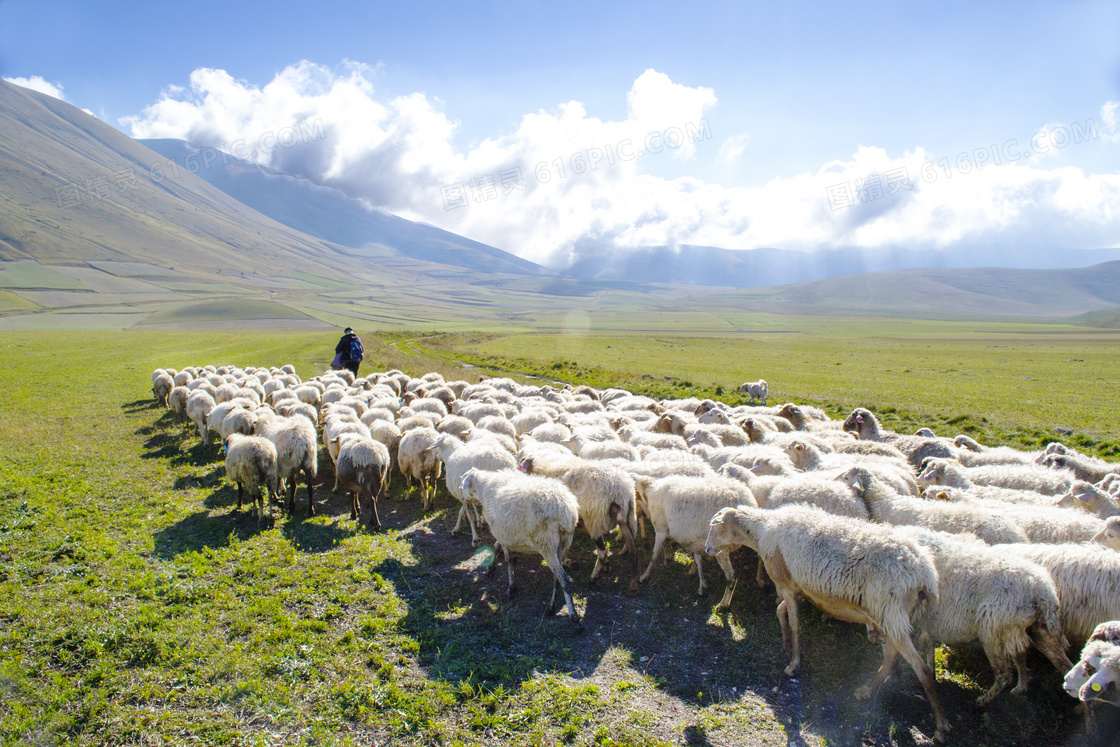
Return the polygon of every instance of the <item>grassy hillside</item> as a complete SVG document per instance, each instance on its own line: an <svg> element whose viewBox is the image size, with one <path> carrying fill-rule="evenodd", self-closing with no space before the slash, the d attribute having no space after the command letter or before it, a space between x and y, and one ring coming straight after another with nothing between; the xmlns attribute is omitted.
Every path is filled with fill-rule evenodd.
<svg viewBox="0 0 1120 747"><path fill-rule="evenodd" d="M490 552L448 533L458 508L442 489L433 513L425 517L397 479L381 514L388 530L376 536L348 519L344 498L330 495L330 466L319 473L317 518L308 519L302 490L296 515L278 514L260 530L225 481L215 445L207 449L149 400L151 368L206 362L294 364L304 376L322 369L333 352L334 335L161 333L7 334L0 350L0 658L0 743L407 744L739 745L805 743L921 744L933 725L912 675L900 674L872 703L856 702L848 694L876 669L880 653L858 629L802 607L805 674L786 681L772 594L741 583L729 614L712 614L713 598L698 599L681 553L634 599L623 598L626 565L617 559L596 588L587 585L592 545L582 534L572 549L572 571L587 631L572 637L563 618L540 619L551 581L537 562L519 563L520 597L506 600L503 573L484 575ZM1027 698L1006 694L981 713L970 703L991 678L982 658L966 649L939 653L939 687L961 745L1078 744L1080 720L1044 662ZM568 339L552 337L553 352L524 339L525 359L567 378L641 363L656 385L684 394L702 392L701 382L665 381L684 372L678 357L713 357L723 341L622 337L573 349ZM373 335L361 329L372 367L475 375L423 352L435 341ZM807 376L801 380L773 378L782 399L825 398L845 407L881 390L880 405L901 404L878 377L857 390ZM1015 421L1022 406L1014 389L997 389L981 411L962 387L946 387L939 406L912 414L936 422L940 412L982 412L990 424ZM1053 380L1055 390L1074 392L1087 373L1105 376L1107 361L1095 358ZM501 338L445 339L439 351L500 346ZM1082 358L1090 350L1054 339L1045 354ZM917 344L897 336L878 339L877 347L912 354ZM755 561L744 551L734 563L749 578ZM1094 424L1072 414L1066 425L1087 432ZM709 564L709 581L716 597L724 582ZM1001 352L994 348L977 362L997 367ZM625 344L619 365L605 359ZM828 372L829 360L811 364Z"/></svg>

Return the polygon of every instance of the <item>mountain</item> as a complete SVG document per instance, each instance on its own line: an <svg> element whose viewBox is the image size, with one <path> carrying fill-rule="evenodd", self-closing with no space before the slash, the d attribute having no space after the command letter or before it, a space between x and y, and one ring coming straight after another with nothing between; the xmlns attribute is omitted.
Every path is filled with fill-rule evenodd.
<svg viewBox="0 0 1120 747"><path fill-rule="evenodd" d="M139 142L185 169L192 168L198 177L251 208L303 233L354 249L371 249L370 256L379 256L387 249L401 256L465 268L479 272L555 276L557 272L486 244L468 239L430 225L414 222L368 206L340 191L210 149L198 149L179 139L152 139Z"/></svg>
<svg viewBox="0 0 1120 747"><path fill-rule="evenodd" d="M1120 249L1073 250L1048 247L1018 247L961 244L937 250L917 251L900 248L877 249L847 248L803 252L763 248L751 250L729 250L716 247L685 245L677 247L659 246L634 249L607 249L581 255L567 266L555 268L573 277L606 280L626 280L642 283L667 283L745 288L774 286L862 273L927 268L1003 267L1025 269L1054 269L1087 266L1120 258Z"/></svg>
<svg viewBox="0 0 1120 747"><path fill-rule="evenodd" d="M1120 261L1111 261L1088 267L1059 270L1030 270L1007 268L920 269L850 275L776 287L727 291L694 297L691 301L701 307L744 307L784 314L800 314L858 316L892 316L935 319L1023 318L1066 318L1084 314L1087 321L1115 319L1115 307L1120 305Z"/></svg>

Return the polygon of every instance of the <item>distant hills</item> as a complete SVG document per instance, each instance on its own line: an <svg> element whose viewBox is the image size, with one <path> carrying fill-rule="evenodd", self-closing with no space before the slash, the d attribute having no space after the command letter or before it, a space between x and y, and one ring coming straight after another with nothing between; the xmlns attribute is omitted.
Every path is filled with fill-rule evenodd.
<svg viewBox="0 0 1120 747"><path fill-rule="evenodd" d="M871 254L845 249L811 254L770 250L739 252L710 247L654 248L584 257L562 274L482 243L373 209L340 192L230 157L197 160L210 168L188 168L193 150L180 140L136 141L65 102L0 81L0 329L103 328L332 328L349 324L361 328L507 329L730 332L758 329L772 314L1059 321L1105 328L1120 327L1120 260L1079 269L949 268L955 264L992 258L1010 262L1003 247L958 247L923 256L901 249ZM1052 267L1115 257L1120 251L1080 252L1039 250L1021 252L1013 261ZM891 269L915 262L946 265L942 268Z"/></svg>
<svg viewBox="0 0 1120 747"><path fill-rule="evenodd" d="M410 258L466 268L478 272L555 276L559 273L509 253L429 225L415 222L369 207L333 188L323 186L228 155L202 154L183 140L154 139L137 141L186 169L192 166L200 178L247 206L301 232L359 251L358 256L383 257L386 250Z"/></svg>
<svg viewBox="0 0 1120 747"><path fill-rule="evenodd" d="M704 246L682 245L678 247L659 246L634 249L606 249L582 255L566 267L558 269L571 276L604 280L627 280L640 283L666 283L743 288L774 286L847 275L910 269L987 267L1001 267L1025 269L1052 269L1087 266L1120 258L1120 249L1071 250L1052 247L1014 247L994 245L957 245L937 250L917 251L899 248L869 250L861 248L829 249L807 252L762 248L751 250L733 250Z"/></svg>

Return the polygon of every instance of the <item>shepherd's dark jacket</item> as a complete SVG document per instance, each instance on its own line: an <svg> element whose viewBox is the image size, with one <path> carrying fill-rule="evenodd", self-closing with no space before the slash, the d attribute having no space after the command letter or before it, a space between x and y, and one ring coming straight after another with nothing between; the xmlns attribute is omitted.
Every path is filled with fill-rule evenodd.
<svg viewBox="0 0 1120 747"><path fill-rule="evenodd" d="M342 336L342 337L336 346L335 353L337 354L341 353L340 361L344 364L353 362L350 357L350 341L358 336L354 333L350 333Z"/></svg>

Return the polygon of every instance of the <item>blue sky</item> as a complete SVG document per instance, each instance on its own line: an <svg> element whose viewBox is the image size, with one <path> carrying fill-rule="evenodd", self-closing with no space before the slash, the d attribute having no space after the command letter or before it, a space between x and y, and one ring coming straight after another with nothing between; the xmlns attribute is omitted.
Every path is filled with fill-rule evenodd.
<svg viewBox="0 0 1120 747"><path fill-rule="evenodd" d="M321 4L196 2L189 5L2 0L0 4L0 77L42 78L60 88L65 99L133 135L178 135L207 146L247 133L214 130L214 101L192 121L153 108L162 98L199 104L217 83L190 90L192 74L201 69L224 70L240 91L258 91L302 61L318 67L315 81L296 84L305 115L315 94L350 74L359 62L365 95L389 109L367 146L354 143L360 122L329 128L337 148L309 159L288 158L287 166L387 209L438 224L536 258L598 242L716 242L734 249L773 243L800 249L820 245L914 244L938 211L976 199L976 191L997 190L995 223L965 215L965 232L948 230L937 240L1015 241L1005 200L1037 181L1054 194L1056 176L1073 167L1105 213L1118 207L1113 180L1120 171L1120 150L1105 122L1106 107L1120 97L1120 3L867 3L851 9L837 4L745 3L507 3L503 4L330 2ZM705 118L711 137L690 150L643 160L596 182L564 181L564 195L547 195L539 183L495 202L449 211L438 190L512 163L529 173L548 149L526 119L542 112L557 120L568 101L582 103L582 115L568 120L582 135L550 127L560 159L610 134L596 123L652 122L633 115L635 85L648 70L697 95L678 110L659 112L661 126L694 114ZM1015 139L1022 144L1041 129L1092 121L1098 137L1022 160L998 177L977 174L963 194L943 195L939 204L855 204L838 215L822 193L831 172L840 183L904 167L916 186L921 164L949 157L948 181L957 156ZM371 155L404 116L391 102L418 95L441 142L431 132L417 140L446 154L442 161L390 169L416 200L386 200L387 184L366 184L339 163L351 155L353 169L386 162ZM788 221L832 221L800 236L762 227L766 217L718 205L811 199L783 191L808 175L804 193L826 206L790 210ZM677 211L673 195L687 191L690 215L651 221L661 229L624 230L647 218L638 205L580 211L564 200L588 202L623 189L642 195L655 214ZM1070 246L1117 245L1119 218L1070 238ZM549 215L580 223L578 231L532 232L532 224ZM510 211L525 215L525 225L493 228ZM1076 217L1067 212L1053 217L1053 234ZM226 112L233 118L261 129L263 119ZM310 169L327 158L333 168Z"/></svg>

